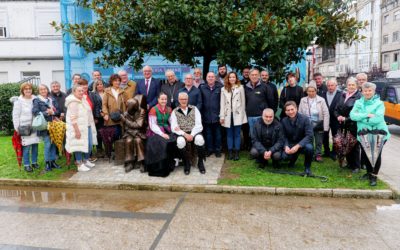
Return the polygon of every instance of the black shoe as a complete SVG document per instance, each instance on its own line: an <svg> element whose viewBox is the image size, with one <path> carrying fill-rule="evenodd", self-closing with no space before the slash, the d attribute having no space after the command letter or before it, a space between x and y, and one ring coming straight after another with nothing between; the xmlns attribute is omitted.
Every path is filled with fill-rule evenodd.
<svg viewBox="0 0 400 250"><path fill-rule="evenodd" d="M215 156L218 158L220 158L222 156L220 151L216 151L218 152L215 152Z"/></svg>
<svg viewBox="0 0 400 250"><path fill-rule="evenodd" d="M310 177L314 176L312 172L311 173L311 169L308 167L306 167L304 172L304 176Z"/></svg>
<svg viewBox="0 0 400 250"><path fill-rule="evenodd" d="M356 174L360 172L360 169L358 168L354 169L352 171L353 174Z"/></svg>
<svg viewBox="0 0 400 250"><path fill-rule="evenodd" d="M330 157L333 161L336 161L337 159L337 155L335 154L331 154Z"/></svg>
<svg viewBox="0 0 400 250"><path fill-rule="evenodd" d="M55 161L51 161L51 167L54 168L59 169L62 167L58 165Z"/></svg>
<svg viewBox="0 0 400 250"><path fill-rule="evenodd" d="M367 173L363 175L358 179L363 180L369 180L370 179L370 175L371 174Z"/></svg>
<svg viewBox="0 0 400 250"><path fill-rule="evenodd" d="M207 151L206 153L206 157L210 157L212 154L212 152Z"/></svg>
<svg viewBox="0 0 400 250"><path fill-rule="evenodd" d="M32 166L26 165L28 166L24 166L24 170L27 172L31 172L34 170L30 167Z"/></svg>
<svg viewBox="0 0 400 250"><path fill-rule="evenodd" d="M127 173L133 170L134 168L134 164L132 163L127 163L124 167L126 173Z"/></svg>
<svg viewBox="0 0 400 250"><path fill-rule="evenodd" d="M373 175L371 175L370 180L370 186L376 186L377 184L377 176Z"/></svg>
<svg viewBox="0 0 400 250"><path fill-rule="evenodd" d="M205 174L206 172L204 165L203 159L199 157L198 162L198 167L201 174Z"/></svg>
<svg viewBox="0 0 400 250"><path fill-rule="evenodd" d="M235 150L234 152L234 156L233 160L236 161L240 160L239 159L239 150Z"/></svg>
<svg viewBox="0 0 400 250"><path fill-rule="evenodd" d="M233 155L232 150L228 150L228 160L233 160L234 159Z"/></svg>
<svg viewBox="0 0 400 250"><path fill-rule="evenodd" d="M52 171L51 162L47 161L45 165L45 171L47 172Z"/></svg>
<svg viewBox="0 0 400 250"><path fill-rule="evenodd" d="M30 166L33 168L38 169L40 166L36 163L34 163Z"/></svg>

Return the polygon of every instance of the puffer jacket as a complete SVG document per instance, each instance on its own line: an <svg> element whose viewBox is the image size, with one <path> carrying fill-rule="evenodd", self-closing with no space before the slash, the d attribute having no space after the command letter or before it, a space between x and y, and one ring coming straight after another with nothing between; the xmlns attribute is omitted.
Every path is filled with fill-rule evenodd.
<svg viewBox="0 0 400 250"><path fill-rule="evenodd" d="M88 137L89 137L88 130L89 125L91 128L93 145L97 145L97 133L93 117L90 106L85 99L80 100L73 95L71 95L66 98L66 105L67 109L66 118L66 143L65 147L67 152L71 153L76 152L81 152L88 153L89 146L89 142ZM72 123L72 112L76 106L78 106L77 123L79 130L81 134L81 138L77 139L75 136L75 130Z"/></svg>
<svg viewBox="0 0 400 250"><path fill-rule="evenodd" d="M325 101L324 98L321 97L317 95L315 98L316 98L316 104L318 111L319 117L319 121L323 121L323 127L324 131L329 131L329 125L330 119L329 110ZM309 101L308 97L303 97L300 102L298 112L307 116L307 117L311 117L310 112Z"/></svg>
<svg viewBox="0 0 400 250"><path fill-rule="evenodd" d="M14 100L13 105L13 109L12 113L13 123L15 131L18 131L18 127L21 126L32 125L33 117L32 111L34 95L31 99L26 99L21 96L20 96ZM39 143L39 137L38 137L36 132L32 132L31 135L27 136L21 136L21 145L26 146Z"/></svg>
<svg viewBox="0 0 400 250"><path fill-rule="evenodd" d="M262 118L259 118L255 124L253 129L252 138L252 144L254 148L258 151L258 153L262 154L267 150L273 153L278 152L282 150L284 145L285 139L282 126L276 119L269 125L265 124Z"/></svg>
<svg viewBox="0 0 400 250"><path fill-rule="evenodd" d="M386 140L390 138L390 134L384 118L385 110L384 103L380 100L379 96L375 95L375 96L368 100L362 97L356 101L352 110L350 113L350 117L352 120L357 122L357 130L358 132L364 129L371 130L382 130L387 133ZM374 114L374 117L367 118L368 114ZM360 142L359 135L357 137Z"/></svg>

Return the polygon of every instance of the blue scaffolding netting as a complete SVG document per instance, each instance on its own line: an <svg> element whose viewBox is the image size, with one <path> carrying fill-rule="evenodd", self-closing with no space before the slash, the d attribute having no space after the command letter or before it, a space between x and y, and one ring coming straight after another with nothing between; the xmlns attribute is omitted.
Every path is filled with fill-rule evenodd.
<svg viewBox="0 0 400 250"><path fill-rule="evenodd" d="M71 87L71 79L73 74L78 73L82 75L82 77L90 81L91 79L91 72L98 70L102 73L104 80L107 80L111 74L116 73L120 70L123 69L127 71L131 79L139 79L143 77L141 71L137 71L127 65L121 67L103 68L94 63L97 54L87 53L80 47L74 43L73 38L67 33L63 33L63 49L64 63L65 81L67 89ZM64 24L83 23L91 23L95 22L96 18L95 14L91 10L80 7L76 5L75 0L61 0L61 22ZM173 70L179 79L183 79L183 74L191 72L193 70L191 67L177 63L171 62L160 56L147 56L144 61L144 65L150 65L153 69L153 76L157 78L164 79L165 70ZM291 65L290 68L293 71L298 71L300 75L299 83L302 84L306 79L306 61L302 60L301 62ZM210 66L210 71L217 72L217 66L216 62L212 62ZM201 68L202 68L202 65L197 65Z"/></svg>

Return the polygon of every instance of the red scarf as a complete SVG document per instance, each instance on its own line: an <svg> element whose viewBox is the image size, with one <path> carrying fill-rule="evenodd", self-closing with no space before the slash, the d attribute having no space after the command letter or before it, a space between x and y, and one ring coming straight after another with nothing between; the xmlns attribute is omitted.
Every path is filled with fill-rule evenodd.
<svg viewBox="0 0 400 250"><path fill-rule="evenodd" d="M93 109L93 104L91 100L90 99L88 94L85 94L86 98L87 101L91 109L92 111Z"/></svg>

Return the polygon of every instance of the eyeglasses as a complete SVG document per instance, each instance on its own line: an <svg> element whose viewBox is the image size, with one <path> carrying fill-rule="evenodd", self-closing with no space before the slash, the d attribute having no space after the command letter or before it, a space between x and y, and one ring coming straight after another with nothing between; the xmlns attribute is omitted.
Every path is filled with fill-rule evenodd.
<svg viewBox="0 0 400 250"><path fill-rule="evenodd" d="M190 79L194 79L190 77L191 78L186 77L185 79L192 80Z"/></svg>

